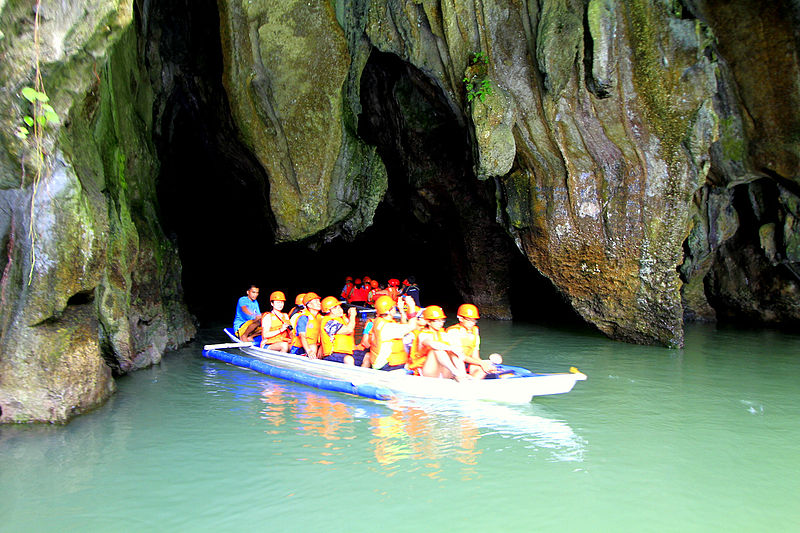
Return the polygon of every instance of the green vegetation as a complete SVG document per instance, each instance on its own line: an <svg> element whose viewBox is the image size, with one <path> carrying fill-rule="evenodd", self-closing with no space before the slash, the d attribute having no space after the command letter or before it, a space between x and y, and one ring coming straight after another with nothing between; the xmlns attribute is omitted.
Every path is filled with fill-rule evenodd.
<svg viewBox="0 0 800 533"><path fill-rule="evenodd" d="M16 132L16 136L22 140L26 140L31 131L27 127L34 128L34 132L37 127L44 127L48 124L54 124L58 122L59 118L54 109L49 103L49 98L46 93L37 90L31 87L26 87L21 90L22 95L32 106L31 114L23 116L23 121L26 126L20 125Z"/></svg>
<svg viewBox="0 0 800 533"><path fill-rule="evenodd" d="M24 87L21 91L22 96L28 101L31 107L31 112L23 116L24 126L20 125L15 133L22 140L27 140L31 132L28 128L32 128L33 132L34 163L35 173L33 180L30 208L29 234L31 242L30 251L31 263L28 280L30 286L36 261L35 246L36 241L35 220L35 206L36 198L45 165L44 138L44 129L46 125L57 123L59 118L54 109L49 103L50 99L46 93L40 67L40 39L39 35L40 23L40 0L36 0L34 12L34 63L35 69L33 87ZM23 182L24 178L24 164L23 166Z"/></svg>
<svg viewBox="0 0 800 533"><path fill-rule="evenodd" d="M484 102L487 96L493 95L491 82L487 75L488 65L488 59L485 53L481 52L475 52L467 70L467 75L462 79L465 84L467 99L470 103L477 98Z"/></svg>

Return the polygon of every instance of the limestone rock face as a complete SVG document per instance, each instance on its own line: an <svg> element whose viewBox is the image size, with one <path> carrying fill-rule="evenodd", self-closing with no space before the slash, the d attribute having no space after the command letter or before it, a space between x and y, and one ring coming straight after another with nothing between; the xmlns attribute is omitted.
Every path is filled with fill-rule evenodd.
<svg viewBox="0 0 800 533"><path fill-rule="evenodd" d="M477 177L498 179L500 220L530 261L562 290L582 316L616 339L677 345L682 343L682 307L677 269L688 230L692 194L703 184L710 164L709 147L717 138L717 120L712 103L717 81L699 20L679 18L664 2L596 0L588 3L564 0L523 5L505 0L473 3L400 0L392 2L337 2L336 11L343 35L324 1L266 9L258 2L221 2L225 30L226 81L238 122L269 171L275 211L287 237L303 236L330 225L329 202L320 203L318 193L329 190L315 181L332 167L334 147L310 139L336 140L342 135L335 108L327 103L343 97L353 108L355 85L345 80L360 77L365 47L397 56L429 77L453 111L473 132ZM469 103L463 78L494 89ZM314 225L314 218L288 213L306 208L320 216ZM486 60L484 70L476 73L476 53ZM307 159L305 150L329 150ZM314 83L305 78L313 70Z"/></svg>
<svg viewBox="0 0 800 533"><path fill-rule="evenodd" d="M355 124L343 104L342 92L350 75L351 59L343 31L329 2L292 0L278 3L266 0L232 0L219 3L225 64L224 79L235 120L247 145L252 149L270 177L270 202L278 227L276 235L279 240L297 240L313 235L346 220L344 234L352 236L369 225L376 207L386 189L385 170L373 147L368 147L355 135Z"/></svg>
<svg viewBox="0 0 800 533"><path fill-rule="evenodd" d="M0 422L64 421L103 402L114 389L113 375L159 362L165 348L176 347L192 338L196 329L184 305L177 253L160 230L156 208L155 184L158 168L149 131L152 103L148 80L141 66L132 25L132 2L42 2L38 17L39 52L34 42L35 14L28 3L0 3L0 92L4 101L13 103L0 109L0 204L0 243L3 249L0 273ZM14 133L30 111L28 102L19 96L22 87L33 86L33 65L41 66L46 91L60 120L43 129L40 166L34 137L19 140Z"/></svg>
<svg viewBox="0 0 800 533"><path fill-rule="evenodd" d="M681 275L686 282L683 293L687 316L779 325L800 324L800 261L796 252L798 239L797 213L800 202L800 144L798 138L800 119L800 70L797 35L800 16L796 2L786 1L763 3L737 0L732 2L696 1L686 3L690 9L707 23L711 31L706 37L719 55L717 75L718 89L714 97L714 108L719 117L719 141L711 146L712 167L702 197L709 201L697 203Z"/></svg>
<svg viewBox="0 0 800 533"><path fill-rule="evenodd" d="M800 182L798 29L800 13L792 0L765 3L754 0L545 0L540 2L425 0L231 0L160 3L131 0L44 0L35 12L30 2L0 2L0 121L0 421L62 421L101 402L113 389L112 375L158 362L164 351L193 337L195 327L183 301L180 260L160 218L158 189L163 153L183 112L214 114L220 126L206 138L234 161L252 157L235 168L252 169L251 190L268 191L276 241L350 239L371 225L377 204L407 196L410 214L422 223L446 229L457 289L489 316L508 318L510 254L519 252L555 285L582 317L615 339L680 346L685 317L800 324ZM215 107L192 91L208 82L163 57L179 34L166 27L169 8L188 16L203 8L219 16L221 76L228 99ZM47 124L39 143L18 133L32 110L21 89L35 86L37 63L59 122ZM389 184L387 167L403 176Z"/></svg>
<svg viewBox="0 0 800 533"><path fill-rule="evenodd" d="M374 47L398 55L428 74L472 121L478 149L476 176L498 176L502 222L531 262L563 291L582 316L616 339L680 345L682 340L681 282L676 271L688 229L690 198L704 181L709 165L708 149L717 136L717 121L711 101L716 87L713 62L706 56L696 20L681 20L658 2L544 2L541 8L496 0L473 5L411 1L394 3L371 2L365 31ZM494 97L468 104L461 81L462 74L476 51L488 57L487 79L495 86ZM515 150L513 165L505 164L505 153Z"/></svg>

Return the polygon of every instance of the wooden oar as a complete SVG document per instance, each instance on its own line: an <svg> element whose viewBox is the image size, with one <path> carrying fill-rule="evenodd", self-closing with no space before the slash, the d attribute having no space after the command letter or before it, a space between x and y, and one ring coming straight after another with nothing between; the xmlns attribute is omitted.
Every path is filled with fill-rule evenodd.
<svg viewBox="0 0 800 533"><path fill-rule="evenodd" d="M251 346L255 344L252 342L245 342L237 342L217 344L205 345L203 349L206 350L220 349L229 348L235 348Z"/></svg>

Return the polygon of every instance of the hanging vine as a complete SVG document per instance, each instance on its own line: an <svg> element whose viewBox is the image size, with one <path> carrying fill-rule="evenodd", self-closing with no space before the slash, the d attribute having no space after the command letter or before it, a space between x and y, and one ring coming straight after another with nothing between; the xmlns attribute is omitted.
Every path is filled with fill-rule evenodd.
<svg viewBox="0 0 800 533"><path fill-rule="evenodd" d="M16 136L23 140L27 140L32 133L33 142L34 166L35 170L32 183L29 229L31 264L28 279L28 286L31 282L36 261L35 245L37 238L35 226L35 213L37 193L45 170L44 129L47 125L58 122L58 116L53 108L49 103L49 99L45 89L40 66L40 10L41 0L36 0L34 7L34 74L33 87L24 87L21 92L22 97L29 103L30 113L23 116L23 124L17 127ZM25 176L25 168L23 160L23 184Z"/></svg>

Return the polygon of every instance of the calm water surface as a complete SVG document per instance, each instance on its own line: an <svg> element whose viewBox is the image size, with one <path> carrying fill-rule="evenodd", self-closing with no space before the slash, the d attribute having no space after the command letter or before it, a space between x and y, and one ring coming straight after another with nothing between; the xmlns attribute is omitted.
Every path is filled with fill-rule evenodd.
<svg viewBox="0 0 800 533"><path fill-rule="evenodd" d="M118 380L119 391L107 405L62 427L1 427L0 437L0 532L58 531L404 531L800 531L800 337L772 332L747 332L692 326L687 332L686 349L672 350L615 343L595 334L521 324L482 321L483 352L503 352L508 363L543 371L563 371L574 364L590 377L567 395L541 398L522 406L408 400L386 403L311 389L200 357L201 344L224 341L218 329L203 331L197 342L166 357L161 365Z"/></svg>

